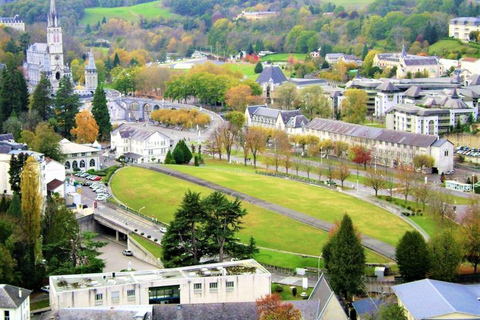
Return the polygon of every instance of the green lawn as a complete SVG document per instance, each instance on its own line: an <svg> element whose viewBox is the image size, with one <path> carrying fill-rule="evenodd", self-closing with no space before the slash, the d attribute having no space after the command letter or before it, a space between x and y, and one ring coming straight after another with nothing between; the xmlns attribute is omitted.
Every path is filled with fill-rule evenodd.
<svg viewBox="0 0 480 320"><path fill-rule="evenodd" d="M50 306L50 302L48 298L44 300L34 301L30 303L30 310L36 310L46 308Z"/></svg>
<svg viewBox="0 0 480 320"><path fill-rule="evenodd" d="M467 43L463 43L456 39L443 39L431 45L428 49L428 53L431 55L436 55L452 59L457 59L457 53L452 56L448 57L448 54L461 52L465 52L465 56L476 57L480 57L479 46L475 44Z"/></svg>
<svg viewBox="0 0 480 320"><path fill-rule="evenodd" d="M117 18L129 21L138 22L140 17L149 18L168 17L172 15L169 10L169 9L162 7L161 1L156 1L125 7L103 8L104 7L86 8L85 10L85 14L83 18L80 22L81 25L85 25L89 24L92 25L100 21L105 17L107 21L112 18Z"/></svg>
<svg viewBox="0 0 480 320"><path fill-rule="evenodd" d="M256 80L259 74L255 74L254 70L255 66L254 64L240 63L241 64L231 63L227 63L226 65L231 69L235 71L240 71L249 79Z"/></svg>
<svg viewBox="0 0 480 320"><path fill-rule="evenodd" d="M140 235L131 233L133 234L128 235L131 237L135 240L143 247L153 255L157 258L161 258L162 254L162 247L154 242L151 241Z"/></svg>
<svg viewBox="0 0 480 320"><path fill-rule="evenodd" d="M287 62L290 56L294 56L295 61L301 60L305 60L306 54L302 53L278 53L274 54L268 55L261 57L261 61L263 62L267 61L278 62Z"/></svg>
<svg viewBox="0 0 480 320"><path fill-rule="evenodd" d="M259 198L309 215L313 217L331 222L341 219L346 212L351 216L354 223L362 233L395 246L405 231L412 230L412 227L401 219L378 207L344 194L334 191L285 179L275 178L254 174L253 168L227 164L216 160L208 160L205 167L181 166L169 166L172 168Z"/></svg>
<svg viewBox="0 0 480 320"><path fill-rule="evenodd" d="M142 168L127 167L118 171L111 181L111 186L115 196L130 207L137 210L143 207L142 213L148 216L153 215L161 221L167 223L172 220L175 212L182 199L185 192L189 190L200 192L205 196L212 192L212 190L178 179ZM241 242L248 243L250 236L254 237L258 246L302 254L318 255L328 236L326 232L245 202L243 206L248 212L244 219L243 230L238 234ZM297 264L299 260L308 261L309 265L315 264L315 259L302 258L295 255L262 250L258 256L258 260L269 264L290 267L303 266ZM372 252L367 251L367 260L374 262L389 262L389 260Z"/></svg>
<svg viewBox="0 0 480 320"><path fill-rule="evenodd" d="M291 300L302 300L304 299L301 295L302 292L306 292L308 296L310 295L313 290L313 288L308 288L306 291L300 286L295 286L297 289L297 293L295 298L292 293L291 287L292 286L273 283L271 285L271 289L272 293L276 292L275 289L280 286L283 290L279 293L282 299L282 300L286 301Z"/></svg>

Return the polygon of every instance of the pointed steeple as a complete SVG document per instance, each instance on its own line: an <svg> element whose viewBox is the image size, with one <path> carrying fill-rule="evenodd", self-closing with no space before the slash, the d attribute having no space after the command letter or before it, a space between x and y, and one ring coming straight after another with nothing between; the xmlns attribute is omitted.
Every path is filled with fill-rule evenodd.
<svg viewBox="0 0 480 320"><path fill-rule="evenodd" d="M56 10L55 1L56 0L50 0L50 10L48 16L48 27L58 27L58 15Z"/></svg>
<svg viewBox="0 0 480 320"><path fill-rule="evenodd" d="M459 99L460 97L457 92L457 90L455 87L454 89L451 96L452 99Z"/></svg>
<svg viewBox="0 0 480 320"><path fill-rule="evenodd" d="M88 64L85 69L91 71L96 70L95 62L94 57L94 56L91 49L90 50L88 53Z"/></svg>

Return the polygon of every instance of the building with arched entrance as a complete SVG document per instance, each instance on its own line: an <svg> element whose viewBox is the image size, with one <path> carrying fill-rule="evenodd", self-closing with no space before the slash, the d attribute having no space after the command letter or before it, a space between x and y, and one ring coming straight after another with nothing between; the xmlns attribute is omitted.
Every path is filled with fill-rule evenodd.
<svg viewBox="0 0 480 320"><path fill-rule="evenodd" d="M103 150L96 148L71 142L66 139L60 140L60 147L62 152L66 157L64 164L66 173L80 170L81 171L86 171L91 169L98 170L101 168L100 163L100 156Z"/></svg>

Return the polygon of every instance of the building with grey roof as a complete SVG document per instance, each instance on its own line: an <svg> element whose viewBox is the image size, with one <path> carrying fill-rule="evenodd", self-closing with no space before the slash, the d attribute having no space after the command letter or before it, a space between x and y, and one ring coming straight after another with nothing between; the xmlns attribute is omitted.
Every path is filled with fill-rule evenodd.
<svg viewBox="0 0 480 320"><path fill-rule="evenodd" d="M393 84L388 80L384 80L382 84L381 84L376 87L377 93L375 100L375 111L374 115L378 117L382 117L385 115L385 111L395 105L402 103L403 95L400 89Z"/></svg>
<svg viewBox="0 0 480 320"><path fill-rule="evenodd" d="M0 319L19 320L30 320L30 295L32 291L18 287L7 284L0 284Z"/></svg>
<svg viewBox="0 0 480 320"><path fill-rule="evenodd" d="M290 133L296 133L302 128L302 124L305 125L308 120L301 114L300 109L294 110L281 110L267 107L267 105L259 105L255 106L248 106L245 111L246 122L245 127L257 126L276 129L280 130L284 130L288 127Z"/></svg>
<svg viewBox="0 0 480 320"><path fill-rule="evenodd" d="M115 155L115 157L125 156L127 162L138 163L154 163L163 162L168 151L173 147L171 138L153 127L136 127L123 123L111 132L111 150Z"/></svg>
<svg viewBox="0 0 480 320"><path fill-rule="evenodd" d="M460 40L466 42L470 41L470 32L475 31L480 31L480 17L460 17L449 20L449 36Z"/></svg>
<svg viewBox="0 0 480 320"><path fill-rule="evenodd" d="M108 307L169 304L194 304L217 303L252 302L270 293L271 289L271 274L255 260L250 260L233 261L176 268L138 271L74 275L61 275L49 277L50 293L50 304L53 311L70 308Z"/></svg>
<svg viewBox="0 0 480 320"><path fill-rule="evenodd" d="M18 15L13 16L15 17L0 17L0 24L4 25L7 27L15 29L20 31L25 32L25 24Z"/></svg>
<svg viewBox="0 0 480 320"><path fill-rule="evenodd" d="M383 69L396 67L396 74L397 78L406 78L409 74L414 75L419 72L422 73L428 73L428 77L441 77L445 72L442 64L440 63L438 58L434 56L427 56L408 55L404 46L402 51L399 53L382 53L376 54L373 61L373 65Z"/></svg>
<svg viewBox="0 0 480 320"><path fill-rule="evenodd" d="M270 103L274 97L272 94L279 86L288 81L286 77L282 71L279 66L275 65L265 64L263 70L256 80L257 83L262 87L264 94L268 101Z"/></svg>
<svg viewBox="0 0 480 320"><path fill-rule="evenodd" d="M397 131L353 124L340 121L318 118L314 118L305 128L305 133L316 135L322 140L342 141L352 145L363 145L372 151L375 162L386 166L395 167L401 164L410 165L413 163L413 158L417 155L425 154L434 157L435 163L432 172L437 173L446 172L453 169L453 144L447 141L439 146L434 143L440 139L439 136Z"/></svg>
<svg viewBox="0 0 480 320"><path fill-rule="evenodd" d="M407 318L413 320L436 319L480 319L480 284L470 285L466 285L446 282L429 279L426 279L394 286L392 287L397 297L399 306L404 306Z"/></svg>
<svg viewBox="0 0 480 320"><path fill-rule="evenodd" d="M472 91L463 90L462 93L471 93L471 97L461 97L455 88L448 94L444 94L428 95L418 100L413 99L416 103L408 103L398 104L392 107L385 112L386 125L387 129L408 132L437 135L448 133L453 126L466 124L469 120L476 120L478 116L478 99ZM464 100L469 100L469 106ZM415 94L420 95L420 93Z"/></svg>

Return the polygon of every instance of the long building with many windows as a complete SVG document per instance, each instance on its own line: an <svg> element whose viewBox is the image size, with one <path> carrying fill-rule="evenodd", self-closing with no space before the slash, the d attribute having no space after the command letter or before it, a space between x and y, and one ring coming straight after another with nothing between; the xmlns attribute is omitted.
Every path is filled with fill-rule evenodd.
<svg viewBox="0 0 480 320"><path fill-rule="evenodd" d="M351 145L362 145L372 150L376 163L388 166L395 167L401 164L409 165L413 163L413 158L417 155L425 154L433 157L435 162L432 172L437 173L446 172L453 169L453 145L449 140L441 139L438 136L396 131L365 126L338 121L319 118L316 118L306 125L306 133L316 135L322 140L343 141Z"/></svg>
<svg viewBox="0 0 480 320"><path fill-rule="evenodd" d="M270 294L271 288L271 274L255 260L244 260L168 269L160 269L145 271L54 276L50 276L50 303L52 310L68 308L133 305L217 303L240 302L253 302L265 295Z"/></svg>

